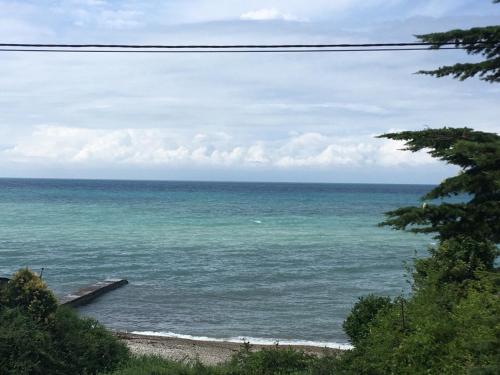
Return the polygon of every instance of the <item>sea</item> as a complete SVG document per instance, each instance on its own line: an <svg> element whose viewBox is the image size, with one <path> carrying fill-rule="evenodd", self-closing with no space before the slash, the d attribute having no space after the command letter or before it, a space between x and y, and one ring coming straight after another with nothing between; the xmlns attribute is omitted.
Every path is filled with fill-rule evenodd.
<svg viewBox="0 0 500 375"><path fill-rule="evenodd" d="M9 276L23 266L39 272L56 295L62 296L88 284L108 278L127 278L129 284L99 298L92 303L79 309L82 314L95 318L110 329L185 338L238 341L245 339L255 343L304 344L345 348L350 344L342 329L342 323L359 297L370 293L395 297L409 293L412 261L426 254L433 238L377 226L384 218L384 212L403 206L421 204L419 198L431 189L431 185L341 184L92 180L34 179L5 179L0 179L0 276Z"/></svg>

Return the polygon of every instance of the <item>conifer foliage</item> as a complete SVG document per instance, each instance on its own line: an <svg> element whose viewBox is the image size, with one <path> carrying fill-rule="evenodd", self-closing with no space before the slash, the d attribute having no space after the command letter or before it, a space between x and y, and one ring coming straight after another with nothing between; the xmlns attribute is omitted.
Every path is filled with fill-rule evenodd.
<svg viewBox="0 0 500 375"><path fill-rule="evenodd" d="M500 340L499 327L500 305L500 270L498 266L500 235L500 138L498 134L478 131L468 128L446 128L384 134L379 137L406 142L405 150L413 152L424 150L435 158L460 168L458 175L445 180L423 197L423 205L404 207L388 212L386 221L380 224L419 233L435 233L439 240L436 246L430 249L430 257L416 260L414 266L412 292L408 298L388 299L381 309L374 302L383 301L382 297L363 298L358 301L343 326L355 348L345 354L337 364L336 373L348 375L423 374L455 375L460 374L500 374ZM448 42L464 47L469 53L482 54L488 59L476 64L457 64L422 73L440 77L450 75L461 80L477 75L488 82L500 82L500 26L469 29L418 36L423 41L435 43L435 49Z"/></svg>
<svg viewBox="0 0 500 375"><path fill-rule="evenodd" d="M457 29L445 32L427 34L416 36L423 42L433 43L432 48L440 48L446 43L454 43L456 47L464 48L468 54L485 56L485 60L475 63L459 63L449 66L444 66L437 69L428 71L424 70L420 71L421 74L429 74L438 77L451 76L463 80L478 75L485 81L490 82L500 82L500 25L495 26L481 27L477 27L466 30ZM500 3L500 0L495 0L494 3Z"/></svg>
<svg viewBox="0 0 500 375"><path fill-rule="evenodd" d="M444 181L423 197L424 203L419 207L403 207L387 213L388 219L381 225L389 225L396 229L407 229L414 232L429 233L437 233L439 238L444 240L458 236L465 236L480 240L489 240L496 243L500 243L500 138L499 134L476 131L468 128L443 128L383 134L379 137L406 141L406 150L413 151L428 150L431 155L450 164L459 166L461 170L459 174ZM446 199L454 196L460 196L452 201Z"/></svg>
<svg viewBox="0 0 500 375"><path fill-rule="evenodd" d="M438 239L445 240L459 236L496 243L500 243L500 135L493 133L487 133L466 128L444 128L383 134L379 137L407 142L405 150L413 152L426 150L434 157L461 168L459 175L447 179L422 198L424 202L421 207L403 207L387 213L388 219L380 224L391 226L396 229L406 229L414 232L427 233L437 233ZM479 75L481 79L490 82L500 82L500 25L484 27L477 27L466 30L454 30L417 36L421 41L433 43L433 48L440 48L446 43L452 43L465 49L468 54L481 54L487 59L476 63L459 63L434 70L418 72L439 77L450 76L462 80ZM461 198L450 200L454 195ZM500 3L500 0L494 0L493 3Z"/></svg>

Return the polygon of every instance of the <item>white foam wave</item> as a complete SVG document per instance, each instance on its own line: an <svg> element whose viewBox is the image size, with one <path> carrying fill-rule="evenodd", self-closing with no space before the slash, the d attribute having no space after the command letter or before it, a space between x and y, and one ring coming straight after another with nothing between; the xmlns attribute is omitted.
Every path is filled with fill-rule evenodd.
<svg viewBox="0 0 500 375"><path fill-rule="evenodd" d="M181 334L170 332L139 331L132 331L131 334L148 336L152 336L176 338L200 341L227 342L234 343L239 343L248 342L255 345L273 345L277 343L284 346L292 345L295 346L301 346L324 347L344 350L353 349L352 345L345 343L341 343L321 341L297 340L286 340L266 338L246 337L214 338L203 336L196 336Z"/></svg>

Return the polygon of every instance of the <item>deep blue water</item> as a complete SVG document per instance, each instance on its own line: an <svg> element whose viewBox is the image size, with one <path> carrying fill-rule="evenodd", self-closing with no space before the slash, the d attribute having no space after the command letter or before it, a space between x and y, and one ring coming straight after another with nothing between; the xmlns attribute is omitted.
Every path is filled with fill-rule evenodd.
<svg viewBox="0 0 500 375"><path fill-rule="evenodd" d="M38 270L44 267L44 278L57 293L62 294L107 277L122 277L130 280L130 285L106 295L80 311L94 317L111 328L132 331L151 331L220 338L239 337L347 342L340 326L353 303L363 294L374 293L395 296L407 291L404 263L425 252L432 240L428 237L377 227L385 211L404 205L419 204L419 198L432 186L414 185L250 183L8 179L0 179L0 275L8 275L25 266Z"/></svg>

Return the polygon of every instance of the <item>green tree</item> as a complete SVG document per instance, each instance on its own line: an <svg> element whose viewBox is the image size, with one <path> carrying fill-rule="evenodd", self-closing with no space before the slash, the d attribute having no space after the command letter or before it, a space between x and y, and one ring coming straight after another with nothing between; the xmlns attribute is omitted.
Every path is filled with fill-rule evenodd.
<svg viewBox="0 0 500 375"><path fill-rule="evenodd" d="M457 47L465 49L468 54L475 55L479 54L485 57L485 60L475 63L459 63L449 66L444 66L434 70L423 70L418 73L432 75L438 77L451 76L463 80L478 75L485 81L492 82L500 82L500 27L499 25L484 27L477 27L466 30L457 29L446 32L434 33L416 36L423 42L432 43L432 48L439 48L448 43L452 43ZM500 3L500 0L495 0L494 3Z"/></svg>
<svg viewBox="0 0 500 375"><path fill-rule="evenodd" d="M356 345L355 349L343 356L337 365L339 374L364 374L369 375L402 374L414 375L419 374L453 375L466 374L498 374L500 369L500 328L499 324L500 302L498 296L500 276L490 273L464 284L465 288L458 293L455 284L429 284L415 293L404 304L404 312L398 303L379 313L370 325L369 334ZM403 328L403 311L405 324Z"/></svg>
<svg viewBox="0 0 500 375"><path fill-rule="evenodd" d="M425 195L421 206L403 207L387 213L387 220L380 224L418 233L435 233L440 242L430 250L431 257L415 261L413 294L405 300L394 301L385 308L363 318L358 310L361 305L357 304L346 321L356 321L355 327L361 327L364 333L357 342L355 349L345 355L337 364L337 374L465 374L500 374L500 298L500 274L495 266L500 238L500 138L498 134L475 131L469 128L443 128L385 134L380 137L407 142L405 150L413 152L426 150L434 157L460 168L459 174L444 181ZM484 27L418 36L421 40L433 43L435 49L451 42L466 49L469 54L484 54L487 60L474 64L459 64L421 72L439 77L450 75L463 80L478 75L488 82L500 82L500 26Z"/></svg>
<svg viewBox="0 0 500 375"><path fill-rule="evenodd" d="M434 157L462 168L459 174L445 180L423 197L424 201L440 200L436 203L425 203L420 206L404 207L387 213L388 219L381 224L391 226L396 229L407 229L413 232L436 233L440 239L444 240L459 236L466 236L480 240L489 240L495 243L500 242L500 138L497 134L477 131L467 128L443 128L383 134L379 137L406 141L406 150L414 152L426 149ZM454 196L460 196L458 201L442 200Z"/></svg>
<svg viewBox="0 0 500 375"><path fill-rule="evenodd" d="M441 200L440 204L424 204L420 207L404 207L387 213L388 219L380 225L389 225L396 229L408 229L414 232L437 233L438 238L444 240L459 236L500 243L500 138L499 134L476 131L469 128L445 128L439 129L430 129L383 134L379 138L387 138L406 142L405 150L413 152L426 150L434 157L461 168L458 175L445 180L425 196L423 200ZM490 82L500 82L500 25L484 27L478 27L465 30L460 29L416 36L422 41L434 44L431 48L440 48L446 44L451 43L466 50L468 54L482 54L486 59L476 63L459 63L434 70L418 72L438 77L451 76L463 80L478 75L484 80ZM461 202L442 201L453 196L462 196Z"/></svg>
<svg viewBox="0 0 500 375"><path fill-rule="evenodd" d="M375 319L379 312L392 306L391 298L372 295L368 295L360 298L351 311L349 315L342 325L345 332L349 337L352 344L357 345L370 334L370 325Z"/></svg>
<svg viewBox="0 0 500 375"><path fill-rule="evenodd" d="M497 248L490 242L478 241L465 237L458 237L443 241L439 246L430 249L431 257L416 260L414 276L415 288L424 288L429 285L437 284L436 285L453 283L460 284L468 281L477 279L478 275L484 272L490 272L494 270L494 262L498 252Z"/></svg>

